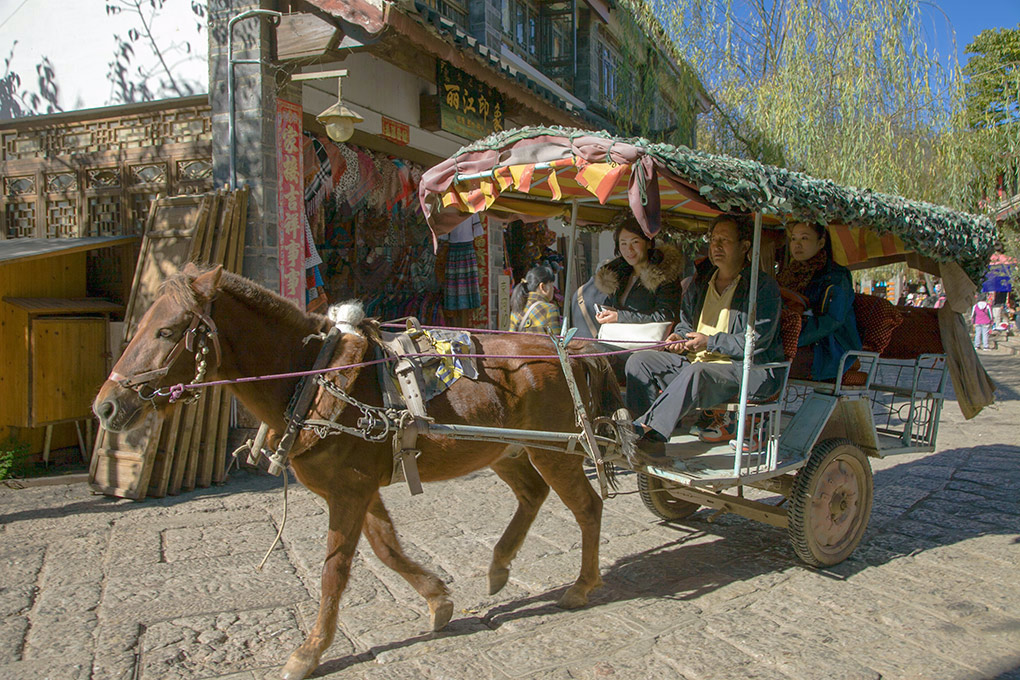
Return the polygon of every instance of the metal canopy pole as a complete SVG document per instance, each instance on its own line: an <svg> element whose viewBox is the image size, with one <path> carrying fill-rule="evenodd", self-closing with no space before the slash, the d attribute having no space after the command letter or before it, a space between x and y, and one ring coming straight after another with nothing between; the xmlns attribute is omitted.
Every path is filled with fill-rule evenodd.
<svg viewBox="0 0 1020 680"><path fill-rule="evenodd" d="M736 447L734 462L734 476L739 478L742 465L742 458L744 438L747 431L746 422L750 372L753 361L755 321L756 323L757 289L759 274L759 261L762 221L762 216L760 212L755 212L751 259L751 271L747 325L745 331L745 342L737 428L735 441Z"/></svg>
<svg viewBox="0 0 1020 680"><path fill-rule="evenodd" d="M231 190L235 190L237 186L236 175L236 142L235 119L235 91L234 64L262 64L261 59L243 59L235 60L233 56L233 28L236 23L244 19L256 16L264 16L270 19L273 26L278 25L283 13L278 11L259 9L252 9L241 13L231 18L228 22L228 72L227 76L228 102L228 130L229 152L229 185Z"/></svg>
<svg viewBox="0 0 1020 680"><path fill-rule="evenodd" d="M575 289L573 285L576 255L577 223L579 201L575 200L571 204L571 214L570 223L571 229L568 248L566 282L564 293L563 321L560 334L565 335L568 328L571 328L571 304Z"/></svg>

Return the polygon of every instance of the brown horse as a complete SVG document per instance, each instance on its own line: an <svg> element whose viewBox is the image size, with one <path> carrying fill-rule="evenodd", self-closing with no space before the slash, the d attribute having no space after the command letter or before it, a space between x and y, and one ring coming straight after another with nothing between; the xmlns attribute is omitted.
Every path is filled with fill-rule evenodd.
<svg viewBox="0 0 1020 680"><path fill-rule="evenodd" d="M223 380L309 370L318 354L321 340L306 341L332 324L324 317L305 313L276 294L220 268L203 270L191 266L168 282L140 322L135 335L96 398L93 407L103 426L116 433L139 425L148 402L155 409L166 408L169 398L156 388L192 381ZM315 669L334 635L339 601L345 587L360 534L364 534L379 559L406 579L428 604L434 631L447 625L454 609L446 584L404 554L378 489L391 481L393 452L390 440L372 443L348 434L321 438L306 430L288 460L299 480L328 503L329 525L318 618L304 643L293 652L283 670L283 678L304 678ZM506 444L458 441L442 436L418 437L418 466L422 481L448 480L488 466L511 487L518 501L517 510L494 549L488 575L490 593L497 593L508 581L509 568L551 486L572 512L581 530L581 570L576 582L560 597L559 605L570 609L586 605L589 592L602 584L597 560L602 504L583 472L581 456L526 447L526 455L508 456ZM571 397L558 360L546 358L486 358L478 360L478 380L462 378L428 404L428 413L437 422L577 433ZM298 378L232 384L229 389L252 413L280 434L285 428L285 412ZM604 359L584 356L571 346L571 365L588 408L607 413L619 404L619 390ZM474 351L492 355L548 357L554 348L546 336L476 335ZM356 327L345 326L331 366L348 366L375 356L366 352L377 340L376 324L367 320ZM350 396L365 404L383 404L375 366L364 370L346 369L330 375ZM339 404L321 391L309 417L327 417ZM349 406L336 421L355 428L360 411ZM602 408L590 402L599 394Z"/></svg>

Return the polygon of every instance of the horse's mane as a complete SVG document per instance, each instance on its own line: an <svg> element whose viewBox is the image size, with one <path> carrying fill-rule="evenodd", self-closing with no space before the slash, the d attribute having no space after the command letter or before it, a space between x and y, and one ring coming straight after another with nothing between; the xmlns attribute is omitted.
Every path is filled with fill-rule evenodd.
<svg viewBox="0 0 1020 680"><path fill-rule="evenodd" d="M251 307L259 310L260 315L272 318L274 322L301 328L320 329L327 320L321 315L303 312L291 302L274 292L246 278L224 270L219 282L219 288L242 300ZM189 267L187 272L182 272L172 276L162 283L159 289L159 295L169 295L179 305L187 307L198 305L198 301L191 282L214 267Z"/></svg>

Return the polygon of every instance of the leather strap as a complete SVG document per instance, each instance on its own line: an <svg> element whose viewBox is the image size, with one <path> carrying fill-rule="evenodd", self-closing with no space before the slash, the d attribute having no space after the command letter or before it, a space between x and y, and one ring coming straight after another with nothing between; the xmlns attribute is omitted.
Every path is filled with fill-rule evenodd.
<svg viewBox="0 0 1020 680"><path fill-rule="evenodd" d="M540 303L540 301L535 301L530 304L526 309L518 321L517 325L513 330L517 331L521 331L524 327L525 322L529 317L534 310Z"/></svg>
<svg viewBox="0 0 1020 680"><path fill-rule="evenodd" d="M581 287L577 291L577 299L582 315L589 330L592 338L597 338L597 330L585 303Z"/></svg>

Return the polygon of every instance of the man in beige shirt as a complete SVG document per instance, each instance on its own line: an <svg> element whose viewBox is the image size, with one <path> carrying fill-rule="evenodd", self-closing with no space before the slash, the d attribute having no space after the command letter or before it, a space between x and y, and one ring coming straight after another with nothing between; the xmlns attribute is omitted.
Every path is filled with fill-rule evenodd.
<svg viewBox="0 0 1020 680"><path fill-rule="evenodd" d="M709 257L712 267L702 272L688 288L681 301L680 320L667 340L672 342L665 351L649 350L635 353L626 361L627 403L631 413L637 415L634 426L641 438L637 444L646 457L658 457L664 454L664 445L682 418L697 408L710 408L738 396L741 380L751 275L748 257L751 248L752 226L747 216L721 215L713 224L709 233ZM773 277L759 272L753 364L783 360L779 323L781 300L778 285ZM751 368L749 394L753 397L764 398L774 393L780 383L772 369Z"/></svg>

